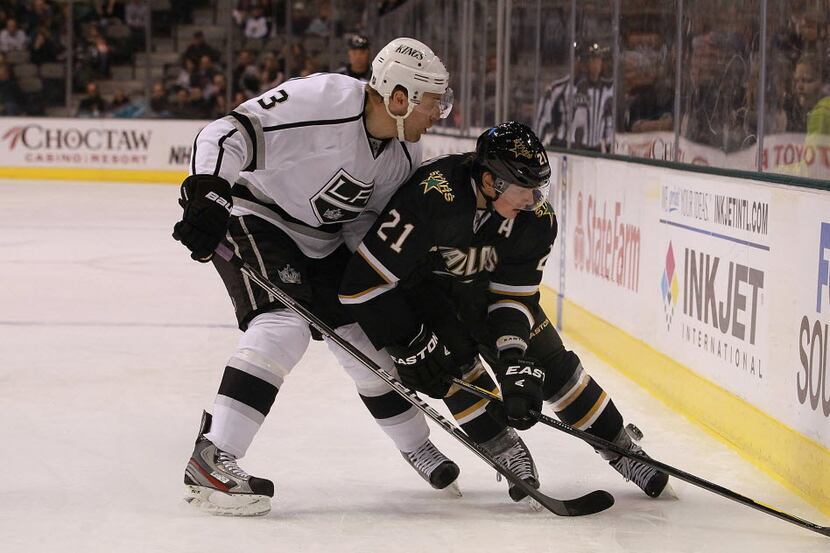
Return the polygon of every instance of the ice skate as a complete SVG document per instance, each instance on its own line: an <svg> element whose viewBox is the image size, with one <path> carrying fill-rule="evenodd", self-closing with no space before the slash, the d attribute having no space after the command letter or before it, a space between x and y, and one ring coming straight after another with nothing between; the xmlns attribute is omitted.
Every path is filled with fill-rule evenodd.
<svg viewBox="0 0 830 553"><path fill-rule="evenodd" d="M251 476L238 466L236 457L217 448L205 435L210 430L211 415L204 411L200 431L195 444L194 451L187 465L184 477L186 488L185 501L192 505L212 514L230 516L258 516L267 514L271 509L270 501L274 494L274 486L270 480Z"/></svg>
<svg viewBox="0 0 830 553"><path fill-rule="evenodd" d="M418 473L424 479L434 488L441 490L445 489L450 493L461 496L461 492L456 481L460 472L458 465L441 453L429 439L413 452L401 452L402 456Z"/></svg>
<svg viewBox="0 0 830 553"><path fill-rule="evenodd" d="M601 456L609 461L610 465L628 481L632 481L650 497L655 498L661 495L668 483L668 475L650 466L624 456L608 451L600 451ZM614 441L618 445L645 457L650 458L641 447L633 442L627 431L623 429Z"/></svg>
<svg viewBox="0 0 830 553"><path fill-rule="evenodd" d="M499 464L511 471L532 487L538 489L540 484L538 478L538 474L532 457L526 445L514 429L508 427L495 437L480 445L490 453ZM527 498L527 495L521 488L510 482L508 491L510 498L517 503ZM532 508L536 509L540 507L535 501L530 500ZM501 480L501 474L496 478Z"/></svg>

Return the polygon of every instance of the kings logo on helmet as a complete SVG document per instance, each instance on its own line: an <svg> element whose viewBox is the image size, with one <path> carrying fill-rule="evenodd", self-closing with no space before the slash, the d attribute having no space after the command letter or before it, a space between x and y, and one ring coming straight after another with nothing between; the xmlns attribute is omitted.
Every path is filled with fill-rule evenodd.
<svg viewBox="0 0 830 553"><path fill-rule="evenodd" d="M404 45L406 44L401 44L395 49L395 53L400 53L404 55L409 55L409 56L419 60L424 60L424 53L410 46Z"/></svg>

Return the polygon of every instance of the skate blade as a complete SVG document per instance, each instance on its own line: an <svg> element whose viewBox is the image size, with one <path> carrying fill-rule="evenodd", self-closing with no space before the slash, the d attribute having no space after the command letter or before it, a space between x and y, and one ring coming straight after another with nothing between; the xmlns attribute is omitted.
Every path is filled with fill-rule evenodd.
<svg viewBox="0 0 830 553"><path fill-rule="evenodd" d="M210 514L218 516L236 516L243 517L262 516L268 514L271 509L270 498L262 495L244 494L229 494L205 487L190 485L186 485L186 492L184 500L193 507Z"/></svg>
<svg viewBox="0 0 830 553"><path fill-rule="evenodd" d="M537 501L530 496L526 496L526 497L522 499L517 503L528 506L531 511L536 512L540 512L544 509L542 505Z"/></svg>
<svg viewBox="0 0 830 553"><path fill-rule="evenodd" d="M679 500L679 497L669 481L666 485L657 499Z"/></svg>
<svg viewBox="0 0 830 553"><path fill-rule="evenodd" d="M463 497L463 495L459 485L458 484L458 480L456 480L441 490L443 494L449 497Z"/></svg>

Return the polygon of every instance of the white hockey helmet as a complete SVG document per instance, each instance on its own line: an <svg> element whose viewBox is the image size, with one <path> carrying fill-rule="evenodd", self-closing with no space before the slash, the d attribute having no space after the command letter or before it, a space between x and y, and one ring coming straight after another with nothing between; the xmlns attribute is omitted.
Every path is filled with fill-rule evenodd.
<svg viewBox="0 0 830 553"><path fill-rule="evenodd" d="M447 118L452 108L452 89L448 87L449 75L442 61L428 46L417 40L406 37L400 37L391 41L378 52L372 63L372 75L369 85L383 97L387 112L392 117L397 120L398 134L399 140L403 140L403 122L420 103L425 93L434 93L442 96L439 103L441 118ZM405 88L408 95L409 106L406 114L402 116L393 115L389 110L389 101L396 86Z"/></svg>

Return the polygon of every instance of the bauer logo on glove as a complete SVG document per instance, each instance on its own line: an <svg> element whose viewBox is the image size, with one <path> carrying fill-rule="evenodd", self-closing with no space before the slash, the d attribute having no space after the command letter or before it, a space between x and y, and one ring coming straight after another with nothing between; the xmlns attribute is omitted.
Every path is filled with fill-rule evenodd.
<svg viewBox="0 0 830 553"><path fill-rule="evenodd" d="M230 214L232 207L231 202L229 202L220 196L214 191L211 191L206 194L206 198L215 202L226 209Z"/></svg>

